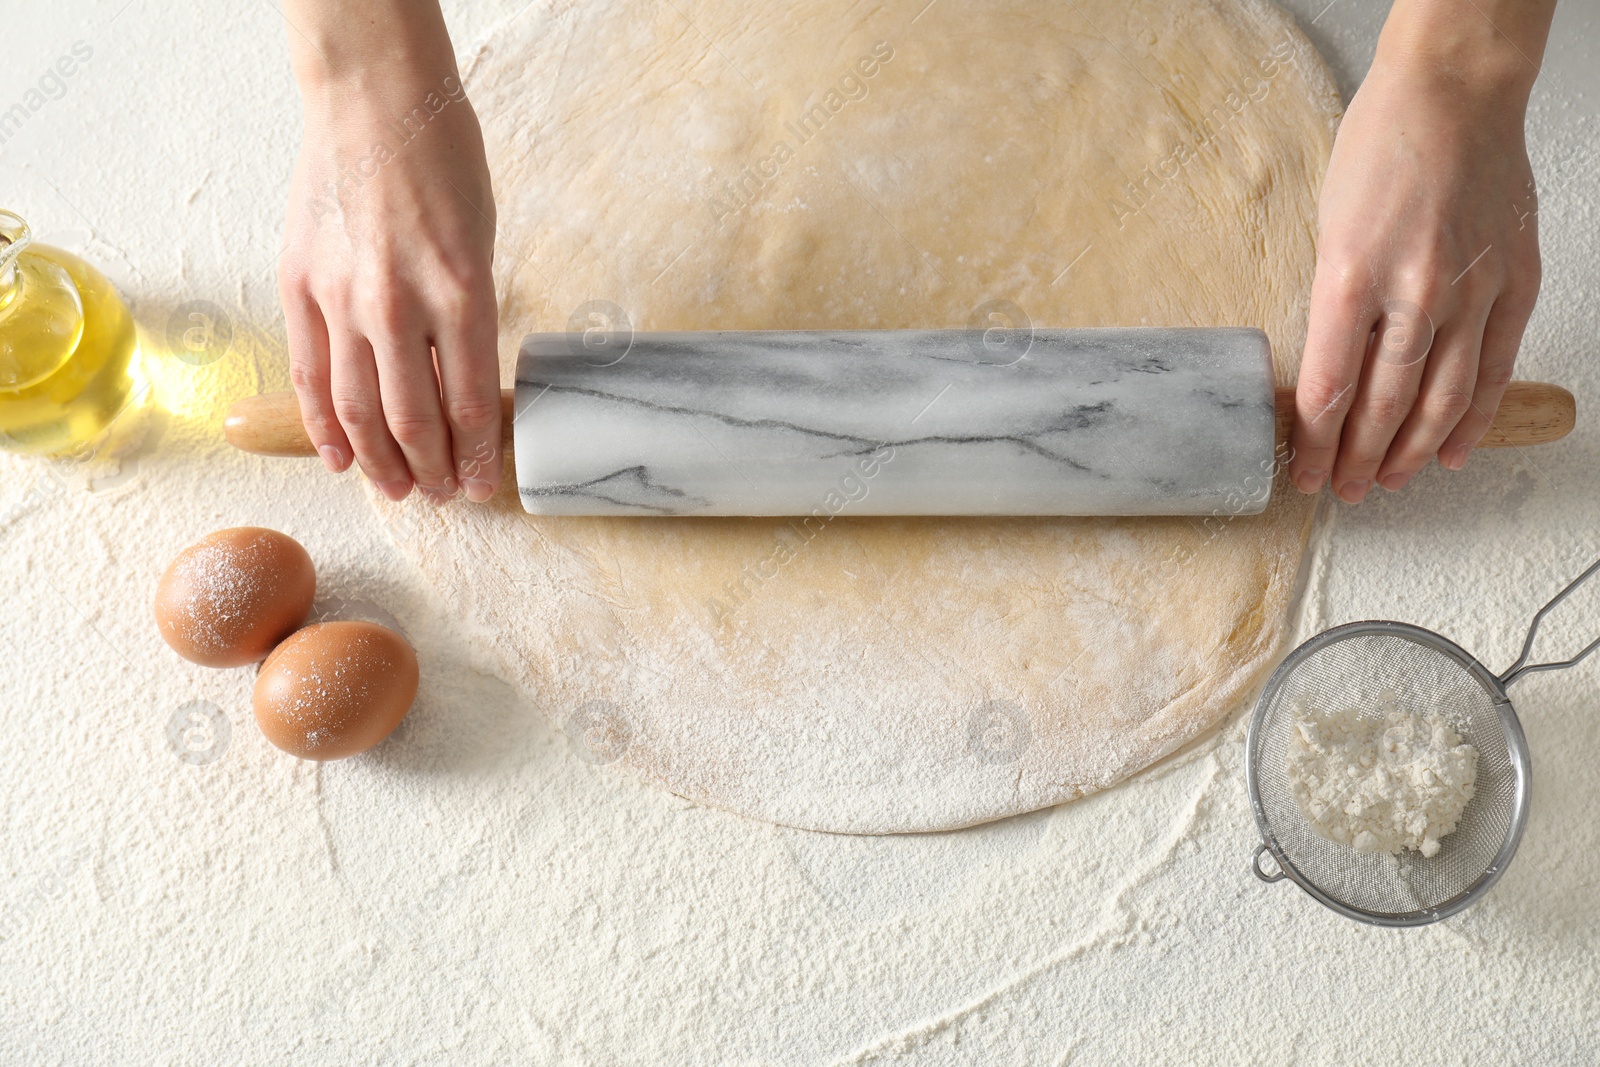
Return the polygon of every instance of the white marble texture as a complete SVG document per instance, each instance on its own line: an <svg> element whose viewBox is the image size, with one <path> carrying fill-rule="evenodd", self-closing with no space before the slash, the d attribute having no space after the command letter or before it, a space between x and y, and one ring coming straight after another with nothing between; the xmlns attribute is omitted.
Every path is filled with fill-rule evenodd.
<svg viewBox="0 0 1600 1067"><path fill-rule="evenodd" d="M1259 512L1270 494L1274 441L1273 384L1268 341L1259 330L1126 328L1013 331L1001 339L975 331L637 333L625 349L585 350L581 334L531 334L522 345L516 377L515 465L523 504L532 514L805 516L819 510L856 515L1161 515Z"/></svg>

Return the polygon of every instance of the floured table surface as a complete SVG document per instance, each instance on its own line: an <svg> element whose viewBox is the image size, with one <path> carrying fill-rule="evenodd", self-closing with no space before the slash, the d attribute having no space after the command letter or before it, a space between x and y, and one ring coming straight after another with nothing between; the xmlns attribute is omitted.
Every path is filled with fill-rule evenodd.
<svg viewBox="0 0 1600 1067"><path fill-rule="evenodd" d="M1338 101L1322 61L1285 15L1264 2L1011 2L963 11L963 33L918 18L926 0L867 7L828 2L790 11L729 2L665 5L618 0L596 4L536 3L498 31L466 66L467 85L484 125L499 206L497 268L506 374L523 333L619 323L650 330L1259 324L1273 340L1280 383L1294 380L1314 262L1315 191L1330 151ZM796 827L867 833L953 828L1039 808L1110 786L1213 727L1259 684L1279 645L1314 507L1281 478L1265 514L1197 519L852 519L844 461L839 499L817 502L834 518L809 525L778 520L538 518L523 514L510 487L488 506L375 503L399 544L485 644L502 674L528 692L589 760L612 763L683 796Z"/></svg>

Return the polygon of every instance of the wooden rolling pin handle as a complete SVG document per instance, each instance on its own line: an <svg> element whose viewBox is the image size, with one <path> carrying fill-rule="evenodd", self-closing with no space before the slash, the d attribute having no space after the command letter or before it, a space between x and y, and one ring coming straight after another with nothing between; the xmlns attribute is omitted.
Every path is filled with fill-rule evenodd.
<svg viewBox="0 0 1600 1067"><path fill-rule="evenodd" d="M318 454L304 430L296 397L292 392L279 392L248 397L233 403L225 419L224 431L227 441L237 449L254 454L277 457L314 457ZM512 390L502 390L502 453L508 459L511 453L514 395Z"/></svg>
<svg viewBox="0 0 1600 1067"><path fill-rule="evenodd" d="M1576 410L1574 397L1569 391L1557 385L1531 381L1511 381L1490 426L1476 447L1485 448L1536 445L1556 441L1568 435L1575 425ZM1289 439L1295 415L1294 387L1278 387L1275 394L1277 444L1282 448Z"/></svg>
<svg viewBox="0 0 1600 1067"><path fill-rule="evenodd" d="M1552 384L1527 381L1511 381L1491 426L1477 447L1505 447L1543 444L1564 438L1575 427L1576 403L1570 391ZM313 457L317 454L304 430L294 393L280 392L245 398L231 406L225 421L225 435L230 444L243 451L261 455L287 457ZM1287 443L1294 418L1294 388L1282 386L1276 390L1277 445ZM502 390L503 452L508 459L512 452L513 391Z"/></svg>

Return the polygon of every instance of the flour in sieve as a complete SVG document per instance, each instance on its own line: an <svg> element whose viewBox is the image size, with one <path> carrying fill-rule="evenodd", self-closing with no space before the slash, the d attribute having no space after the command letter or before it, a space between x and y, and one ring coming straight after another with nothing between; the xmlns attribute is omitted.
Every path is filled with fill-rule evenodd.
<svg viewBox="0 0 1600 1067"><path fill-rule="evenodd" d="M1397 853L1414 849L1429 858L1439 852L1440 839L1454 830L1474 791L1477 754L1436 711L1425 716L1413 710L1403 710L1389 700L1382 719L1354 708L1331 713L1303 710L1297 715L1287 762L1290 785L1301 812L1320 835L1363 852Z"/></svg>

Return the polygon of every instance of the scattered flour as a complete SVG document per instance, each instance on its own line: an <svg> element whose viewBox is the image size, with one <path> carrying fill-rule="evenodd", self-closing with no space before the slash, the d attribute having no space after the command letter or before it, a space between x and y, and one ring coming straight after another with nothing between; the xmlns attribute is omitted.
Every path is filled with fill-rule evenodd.
<svg viewBox="0 0 1600 1067"><path fill-rule="evenodd" d="M1398 853L1414 849L1429 858L1438 852L1441 838L1453 831L1474 792L1477 750L1463 741L1438 712L1425 715L1392 707L1381 719L1354 709L1331 713L1303 712L1297 716L1287 766L1292 791L1303 814L1321 835L1362 852Z"/></svg>
<svg viewBox="0 0 1600 1067"><path fill-rule="evenodd" d="M275 285L252 278L275 258L300 123L281 19L269 5L142 0L107 26L117 7L70 0L16 9L5 43L37 74L62 42L88 36L96 58L0 152L7 206L86 233L74 250L127 277L148 335L163 336L168 310L193 297L222 303L234 318L234 352L204 368L156 351L171 419L162 448L113 489L80 489L53 466L0 455L0 640L13 656L0 676L6 826L0 884L0 1063L477 1063L951 1067L964 1063L1195 1064L1383 1062L1402 1047L1408 1067L1471 1063L1592 1064L1600 1007L1600 723L1594 716L1595 659L1516 694L1535 761L1535 793L1518 858L1489 897L1453 920L1409 931L1372 931L1327 912L1290 884L1260 885L1245 869L1256 833L1241 777L1246 708L1212 737L1120 787L1045 812L953 833L867 837L792 832L693 805L586 760L508 687L465 666L477 650L373 522L360 482L221 448L219 418L233 398L288 387ZM1461 473L1428 468L1403 493L1340 508L1334 546L1305 593L1322 617L1288 643L1350 618L1423 621L1502 665L1516 654L1529 613L1587 561L1600 521L1594 466L1600 428L1586 413L1570 444L1475 454ZM312 767L273 750L250 719L251 670L216 671L178 660L149 624L151 585L177 549L208 530L253 523L289 531L306 544L333 588L394 613L423 655L423 697L396 739L368 757ZM1600 301L1600 5L1563 3L1536 99L1544 289L1516 373L1572 387L1587 414L1600 404ZM1349 27L1381 6L1295 1L1302 23L1364 64L1373 44ZM203 763L168 739L169 716L200 699L233 724ZM962 7L921 0L889 37L906 60L921 34L960 32ZM494 15L515 16L526 0L446 0L458 44ZM730 61L761 84L761 56L678 2ZM684 21L680 48L704 54L707 78L725 61ZM1570 636L1600 631L1600 613L1575 595ZM196 138L200 84L217 119ZM551 82L586 55L576 43ZM929 70L928 91L937 93L951 72Z"/></svg>

